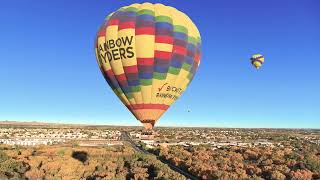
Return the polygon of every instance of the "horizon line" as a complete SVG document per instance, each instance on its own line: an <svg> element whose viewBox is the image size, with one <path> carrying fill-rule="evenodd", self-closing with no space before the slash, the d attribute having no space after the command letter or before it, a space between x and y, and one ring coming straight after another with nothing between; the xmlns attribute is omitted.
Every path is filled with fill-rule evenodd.
<svg viewBox="0 0 320 180"><path fill-rule="evenodd" d="M162 126L164 125L161 125L153 127L156 128L201 128L211 128L230 129L280 129L288 129L297 130L301 129L312 130L320 130L320 128L313 128L309 127L307 128L303 128L291 127L293 128L287 127L289 128L283 127L237 127L217 126L187 126L181 125L183 126L174 125ZM111 126L118 127L139 127L143 128L143 126L135 125L123 125L117 124L119 125L111 124L95 124L81 123L65 122L67 123L59 122L46 122L31 120L32 121L8 120L0 120L0 124L4 122L11 123L37 123L45 125L55 124L58 125L65 125L78 126L76 125L83 126Z"/></svg>

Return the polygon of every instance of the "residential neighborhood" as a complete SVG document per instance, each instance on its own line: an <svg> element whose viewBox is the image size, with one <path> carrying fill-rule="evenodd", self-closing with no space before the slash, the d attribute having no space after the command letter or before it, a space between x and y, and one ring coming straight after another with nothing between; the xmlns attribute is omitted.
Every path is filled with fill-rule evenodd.
<svg viewBox="0 0 320 180"><path fill-rule="evenodd" d="M17 145L27 146L44 145L51 145L56 144L67 143L73 141L77 141L81 145L103 145L108 144L106 145L120 144L114 142L120 140L121 132L117 130L112 130L104 129L106 130L94 129L60 129L52 128L54 129L46 128L0 128L0 144ZM109 143L112 141L113 143Z"/></svg>

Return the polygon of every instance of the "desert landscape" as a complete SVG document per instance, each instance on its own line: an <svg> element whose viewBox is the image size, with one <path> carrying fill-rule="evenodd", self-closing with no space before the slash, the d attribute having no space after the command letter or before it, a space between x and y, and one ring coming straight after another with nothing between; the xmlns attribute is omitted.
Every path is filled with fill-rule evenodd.
<svg viewBox="0 0 320 180"><path fill-rule="evenodd" d="M34 122L30 123L22 123L10 121L1 122L0 135L0 179L137 179L250 179L320 179L320 131L309 129L259 129L205 128L172 128L162 127L156 128L152 135L146 135L141 127L132 127L98 126L63 124L50 124Z"/></svg>

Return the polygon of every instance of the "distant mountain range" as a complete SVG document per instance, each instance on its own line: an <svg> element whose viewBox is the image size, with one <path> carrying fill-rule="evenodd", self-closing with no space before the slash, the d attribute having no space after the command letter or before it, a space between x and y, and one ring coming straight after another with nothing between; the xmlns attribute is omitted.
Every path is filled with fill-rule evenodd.
<svg viewBox="0 0 320 180"><path fill-rule="evenodd" d="M139 128L143 129L143 127L141 126L133 126L113 125L99 125L81 124L55 123L51 123L32 121L24 121L26 122L19 121L15 121L3 120L5 121L0 121L0 127L6 127L10 126L17 127L33 127L54 128ZM253 129L258 130L256 129L267 130L276 130L274 131L282 130L286 130L290 131L295 130L295 131L299 130L308 131L312 131L314 130L319 131L320 129L314 128L240 128L220 127L182 127L184 126L178 127L174 127L166 126L168 127L160 126L156 126L155 129L167 128L171 128L176 129L174 128L181 129L236 129L240 130Z"/></svg>

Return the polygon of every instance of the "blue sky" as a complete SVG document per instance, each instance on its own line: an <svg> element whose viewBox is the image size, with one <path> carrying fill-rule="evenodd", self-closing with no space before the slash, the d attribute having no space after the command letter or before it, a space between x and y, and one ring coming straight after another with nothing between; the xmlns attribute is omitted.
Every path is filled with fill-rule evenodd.
<svg viewBox="0 0 320 180"><path fill-rule="evenodd" d="M295 0L241 0L221 0L173 1L151 1L173 6L189 15L198 27L202 37L202 60L198 73L185 93L167 112L158 122L157 126L201 126L224 127L257 127L320 128L320 32L320 2L316 0L299 1ZM122 6L145 1L113 0L83 0L71 1L61 0L49 1L35 0L31 2L26 0L1 1L0 8L0 120L38 121L49 122L80 123L120 125L141 125L121 103L105 82L97 66L93 49L95 34L106 15ZM261 53L265 56L266 62L261 70L257 71L250 65L249 58L254 53Z"/></svg>

